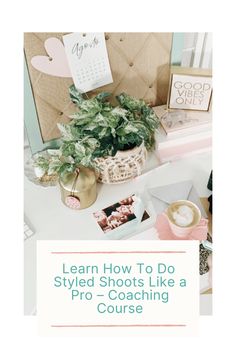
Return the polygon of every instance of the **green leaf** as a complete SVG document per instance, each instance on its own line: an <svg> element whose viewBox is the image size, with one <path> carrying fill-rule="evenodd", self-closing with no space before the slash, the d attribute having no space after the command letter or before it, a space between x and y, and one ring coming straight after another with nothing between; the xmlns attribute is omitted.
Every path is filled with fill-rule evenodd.
<svg viewBox="0 0 236 354"><path fill-rule="evenodd" d="M86 149L83 143L80 142L82 141L78 141L75 145L75 152L76 156L78 156L82 158L85 154L86 153Z"/></svg>
<svg viewBox="0 0 236 354"><path fill-rule="evenodd" d="M62 135L62 139L65 141L75 141L81 138L82 133L81 128L78 127L71 124L67 124L59 123L57 125Z"/></svg>
<svg viewBox="0 0 236 354"><path fill-rule="evenodd" d="M152 108L147 106L143 106L141 110L142 114L142 119L146 124L149 128L149 129L153 131L158 128L159 124L159 120L156 115Z"/></svg>
<svg viewBox="0 0 236 354"><path fill-rule="evenodd" d="M38 167L44 171L44 172L48 172L47 171L49 167L49 158L47 158L43 156L39 155L34 161L33 165L36 167Z"/></svg>
<svg viewBox="0 0 236 354"><path fill-rule="evenodd" d="M65 163L61 165L59 169L58 173L63 177L65 174L74 172L74 171L76 167L76 166L69 163Z"/></svg>
<svg viewBox="0 0 236 354"><path fill-rule="evenodd" d="M70 156L74 154L75 152L75 142L64 142L60 148L62 155L68 157L66 156Z"/></svg>
<svg viewBox="0 0 236 354"><path fill-rule="evenodd" d="M107 99L107 98L111 96L111 93L106 92L102 92L98 94L98 96L97 94L95 98L99 101L103 101Z"/></svg>
<svg viewBox="0 0 236 354"><path fill-rule="evenodd" d="M72 102L75 103L79 108L80 106L84 100L82 93L79 92L74 85L71 85L69 88L69 94Z"/></svg>
<svg viewBox="0 0 236 354"><path fill-rule="evenodd" d="M125 125L126 126L121 126L116 130L116 134L119 136L124 136L124 137L128 134L132 132L133 133L138 133L138 130L131 122Z"/></svg>
<svg viewBox="0 0 236 354"><path fill-rule="evenodd" d="M93 99L84 100L81 104L80 107L82 111L89 112L91 114L95 115L102 110L102 105L97 99L93 98Z"/></svg>
<svg viewBox="0 0 236 354"><path fill-rule="evenodd" d="M124 118L125 120L126 118L126 116L128 112L126 109L120 107L117 107L113 108L111 112L112 114L112 115Z"/></svg>
<svg viewBox="0 0 236 354"><path fill-rule="evenodd" d="M113 111L110 112L106 114L104 114L105 116L106 121L107 125L108 126L112 128L116 128L119 125L120 121L122 118L121 116L113 113Z"/></svg>
<svg viewBox="0 0 236 354"><path fill-rule="evenodd" d="M125 93L121 93L120 95L116 96L117 99L121 105L123 107L132 111L139 110L144 106L146 105L145 102L145 101L137 99Z"/></svg>
<svg viewBox="0 0 236 354"><path fill-rule="evenodd" d="M94 135L97 139L101 140L102 139L108 135L109 135L110 131L110 129L106 127L96 127L95 132L94 130Z"/></svg>
<svg viewBox="0 0 236 354"><path fill-rule="evenodd" d="M90 149L95 150L98 146L99 148L100 144L99 141L95 138L91 137L88 137L84 138L82 142L87 145Z"/></svg>
<svg viewBox="0 0 236 354"><path fill-rule="evenodd" d="M48 170L48 175L52 175L53 174L58 173L63 163L62 162L58 157L57 157L50 159L50 162Z"/></svg>
<svg viewBox="0 0 236 354"><path fill-rule="evenodd" d="M90 118L94 117L94 113L92 112L81 111L83 110L80 111L75 113L69 116L71 118L77 120L79 120L83 123L80 124L83 124L87 122L88 121L90 120L85 121L87 120L85 119L92 119ZM76 124L78 124L81 123L76 121Z"/></svg>
<svg viewBox="0 0 236 354"><path fill-rule="evenodd" d="M129 122L124 128L124 130L126 134L133 133L138 133L139 131L139 130L135 124L134 122Z"/></svg>
<svg viewBox="0 0 236 354"><path fill-rule="evenodd" d="M80 164L81 162L81 165L88 167L92 166L93 165L92 160L92 154L89 154L87 155L82 158Z"/></svg>
<svg viewBox="0 0 236 354"><path fill-rule="evenodd" d="M73 140L73 136L71 132L71 126L68 124L58 123L57 125L59 130L60 130L61 133L64 140Z"/></svg>
<svg viewBox="0 0 236 354"><path fill-rule="evenodd" d="M93 124L97 124L95 125L102 127L107 127L109 126L107 116L106 118L103 114L99 113L95 116L95 117L93 121Z"/></svg>

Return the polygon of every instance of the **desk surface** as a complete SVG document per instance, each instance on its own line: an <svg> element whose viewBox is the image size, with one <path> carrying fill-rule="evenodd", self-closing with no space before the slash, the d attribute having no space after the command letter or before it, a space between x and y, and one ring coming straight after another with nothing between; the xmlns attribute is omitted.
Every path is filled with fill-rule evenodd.
<svg viewBox="0 0 236 354"><path fill-rule="evenodd" d="M75 211L68 208L61 202L60 191L58 186L54 187L41 187L33 184L25 178L25 213L36 231L36 235L37 239L103 239L105 238L102 232L100 233L95 222L94 223L92 213L110 205L138 191L142 190L146 187L169 184L185 180L192 180L200 196L205 197L209 195L207 184L211 168L211 154L206 154L197 155L168 164L151 170L129 182L116 185L112 185L98 184L98 194L96 202L89 208L79 211Z"/></svg>
<svg viewBox="0 0 236 354"><path fill-rule="evenodd" d="M210 193L207 187L208 179L212 168L211 157L211 153L209 153L198 154L168 164L160 167L152 168L158 165L153 156L150 158L148 171L142 175L129 182L117 185L109 185L99 184L97 200L90 208L79 211L75 211L68 208L61 202L59 187L52 187L44 188L33 184L25 178L25 213L36 231L33 237L25 241L25 313L30 314L34 309L35 290L36 286L35 282L36 262L36 240L51 239L88 239L106 239L101 230L100 233L97 226L93 219L92 213L134 193L143 190L147 187L158 186L178 182L185 180L192 180L200 197L208 197Z"/></svg>

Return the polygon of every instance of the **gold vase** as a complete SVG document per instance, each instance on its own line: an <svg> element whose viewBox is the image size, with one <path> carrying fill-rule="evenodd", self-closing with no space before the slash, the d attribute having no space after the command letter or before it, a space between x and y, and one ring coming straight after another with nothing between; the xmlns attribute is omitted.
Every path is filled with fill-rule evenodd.
<svg viewBox="0 0 236 354"><path fill-rule="evenodd" d="M59 183L61 192L61 198L63 203L69 208L79 210L87 208L94 203L97 197L97 190L96 177L94 171L85 167L81 166L73 173L67 174L59 179Z"/></svg>

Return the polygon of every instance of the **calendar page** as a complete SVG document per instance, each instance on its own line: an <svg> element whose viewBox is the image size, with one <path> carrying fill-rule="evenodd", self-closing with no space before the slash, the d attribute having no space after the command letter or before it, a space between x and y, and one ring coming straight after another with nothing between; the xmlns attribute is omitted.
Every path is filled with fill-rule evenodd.
<svg viewBox="0 0 236 354"><path fill-rule="evenodd" d="M105 40L104 33L73 33L63 36L64 45L72 76L75 85L78 90L82 92L87 92L97 88L113 82Z"/></svg>

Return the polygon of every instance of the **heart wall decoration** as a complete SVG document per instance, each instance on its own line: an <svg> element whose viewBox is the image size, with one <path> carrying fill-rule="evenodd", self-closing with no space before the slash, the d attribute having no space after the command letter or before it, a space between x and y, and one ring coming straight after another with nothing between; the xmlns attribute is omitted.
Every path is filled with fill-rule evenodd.
<svg viewBox="0 0 236 354"><path fill-rule="evenodd" d="M48 56L39 55L32 57L31 62L32 66L37 70L48 75L67 78L72 77L67 59L64 46L60 40L56 38L49 38L44 42L44 46L48 55Z"/></svg>

